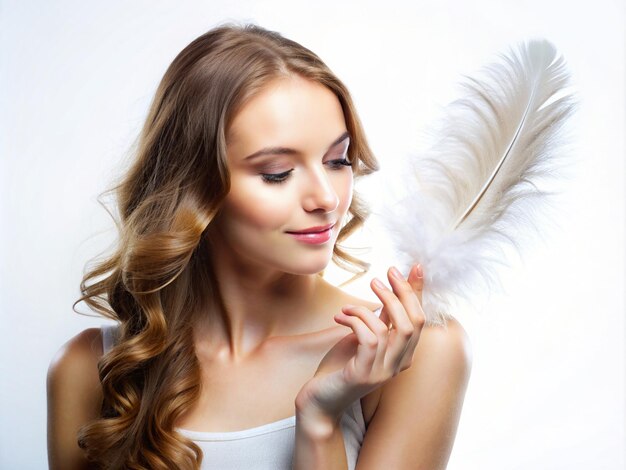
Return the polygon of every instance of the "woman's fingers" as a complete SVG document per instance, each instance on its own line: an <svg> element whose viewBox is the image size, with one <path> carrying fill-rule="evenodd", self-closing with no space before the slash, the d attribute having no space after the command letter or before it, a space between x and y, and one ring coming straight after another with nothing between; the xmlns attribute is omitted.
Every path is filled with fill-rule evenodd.
<svg viewBox="0 0 626 470"><path fill-rule="evenodd" d="M387 314L392 325L390 332L388 351L385 358L387 365L396 372L403 370L409 366L424 323L424 317L417 291L421 290L421 281L417 275L415 265L409 274L410 283L394 268L389 268L388 277L393 291L381 285L375 280L371 283L371 287L384 304L383 312Z"/></svg>
<svg viewBox="0 0 626 470"><path fill-rule="evenodd" d="M403 278L402 274L394 267L391 267L388 271L387 275L393 291L401 303L405 311L403 318L408 317L411 326L415 328L420 326L422 313L420 302L416 292L412 284Z"/></svg>
<svg viewBox="0 0 626 470"><path fill-rule="evenodd" d="M400 359L406 348L408 340L414 332L414 328L409 320L402 304L396 295L388 288L384 286L380 280L375 279L369 284L384 305L381 313L386 313L390 320L391 327L388 331L389 335L387 350L384 359L384 368L390 373L396 375Z"/></svg>
<svg viewBox="0 0 626 470"><path fill-rule="evenodd" d="M423 271L420 264L416 264L412 266L408 276L408 281L411 286L416 293L421 306L422 303L423 287Z"/></svg>
<svg viewBox="0 0 626 470"><path fill-rule="evenodd" d="M335 315L335 321L350 327L357 336L358 344L355 359L355 364L356 372L365 378L369 377L371 370L383 361L379 357L384 357L384 352L387 346L387 334L388 330L385 324L377 318L375 314L365 307L347 305L342 308L342 313Z"/></svg>
<svg viewBox="0 0 626 470"><path fill-rule="evenodd" d="M400 364L400 370L405 370L411 366L415 349L418 343L425 320L425 315L422 307L423 277L423 271L420 264L415 264L410 269L407 281L412 288L419 300L418 319L418 327L416 332L408 343Z"/></svg>
<svg viewBox="0 0 626 470"><path fill-rule="evenodd" d="M421 306L421 296L423 288L423 274L419 266L413 265L406 280L396 268L390 268L387 273L391 289L377 279L372 280L371 287L384 305L379 317L365 307L348 305L343 307L342 312L334 317L336 321L351 328L357 337L358 342L357 351L351 362L351 366L346 370L350 376L354 374L351 381L364 383L385 381L410 366L426 318Z"/></svg>

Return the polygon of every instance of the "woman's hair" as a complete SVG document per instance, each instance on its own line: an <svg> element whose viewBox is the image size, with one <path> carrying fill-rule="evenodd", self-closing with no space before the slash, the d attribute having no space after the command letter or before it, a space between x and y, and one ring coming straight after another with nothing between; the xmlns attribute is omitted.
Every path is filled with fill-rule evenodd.
<svg viewBox="0 0 626 470"><path fill-rule="evenodd" d="M200 391L200 370L194 347L193 330L197 320L211 309L224 309L218 282L211 268L208 229L229 189L229 170L226 163L226 134L236 113L272 80L297 75L324 85L336 95L342 107L351 142L348 152L355 178L376 171L379 167L368 145L348 90L315 54L299 44L255 25L223 24L198 37L180 52L169 67L159 85L134 151L131 166L117 183L104 193L115 193L119 215L117 223L119 240L111 254L99 260L85 273L81 283L81 296L74 304L84 301L94 310L120 323L117 344L102 357L98 365L103 394L101 416L79 429L78 441L90 460L100 467L111 469L198 469L202 459L202 453L197 444L175 431L175 422L197 402ZM363 224L368 212L355 193L349 210L350 218L338 235L338 243ZM367 271L369 265L351 256L336 244L332 261L360 276Z"/></svg>

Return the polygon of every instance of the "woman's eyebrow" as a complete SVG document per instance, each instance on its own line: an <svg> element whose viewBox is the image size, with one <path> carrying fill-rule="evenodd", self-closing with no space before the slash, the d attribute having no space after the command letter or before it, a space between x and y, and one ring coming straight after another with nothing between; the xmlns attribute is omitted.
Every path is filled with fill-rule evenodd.
<svg viewBox="0 0 626 470"><path fill-rule="evenodd" d="M297 150L285 147L268 147L260 150L244 158L244 161L246 161L262 155L292 155L300 153ZM350 137L349 131L346 131L333 142L328 148L328 150L337 145L346 139Z"/></svg>

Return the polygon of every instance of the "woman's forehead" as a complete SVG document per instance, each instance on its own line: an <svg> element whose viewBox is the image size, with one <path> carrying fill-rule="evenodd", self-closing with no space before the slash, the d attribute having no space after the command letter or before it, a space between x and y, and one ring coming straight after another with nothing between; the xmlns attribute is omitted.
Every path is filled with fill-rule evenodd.
<svg viewBox="0 0 626 470"><path fill-rule="evenodd" d="M284 147L295 148L302 147L303 151L333 144L338 137L346 131L345 119L340 102L333 92L321 84L298 77L273 81L247 102L234 117L228 131L227 142L229 152L233 152L243 158L265 147Z"/></svg>

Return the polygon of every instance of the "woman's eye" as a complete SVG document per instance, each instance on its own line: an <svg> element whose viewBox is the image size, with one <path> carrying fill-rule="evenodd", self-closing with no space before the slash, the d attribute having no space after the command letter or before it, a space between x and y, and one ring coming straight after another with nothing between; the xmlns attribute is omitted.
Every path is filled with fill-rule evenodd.
<svg viewBox="0 0 626 470"><path fill-rule="evenodd" d="M351 166L351 162L349 161L345 158L340 158L342 159L337 159L329 161L329 162L333 168L340 168L344 166Z"/></svg>
<svg viewBox="0 0 626 470"><path fill-rule="evenodd" d="M285 172L273 174L274 173L261 173L262 179L266 182L272 184L278 184L283 182L287 179L289 175L293 170L293 169ZM346 166L351 166L351 162L346 158L337 159L331 160L327 162L333 169L340 169Z"/></svg>
<svg viewBox="0 0 626 470"><path fill-rule="evenodd" d="M285 181L290 173L294 170L292 169L290 170L282 173L274 174L261 174L263 180L268 183L281 183Z"/></svg>

